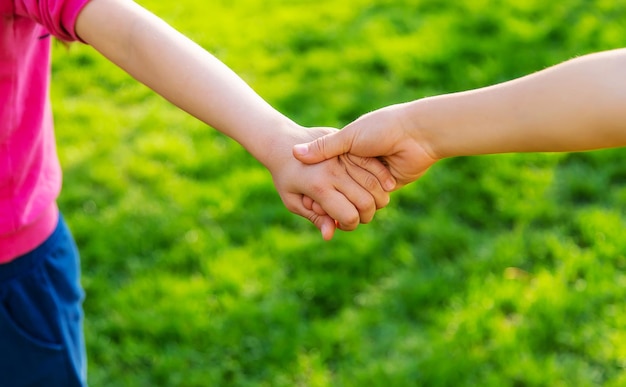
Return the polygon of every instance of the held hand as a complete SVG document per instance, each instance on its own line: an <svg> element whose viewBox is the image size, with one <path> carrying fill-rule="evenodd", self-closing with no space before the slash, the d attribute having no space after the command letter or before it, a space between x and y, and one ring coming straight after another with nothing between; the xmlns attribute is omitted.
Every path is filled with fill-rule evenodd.
<svg viewBox="0 0 626 387"><path fill-rule="evenodd" d="M293 158L291 150L294 144L309 141L337 130L326 128L301 128L290 133L289 138L283 138L273 151L273 160L268 167L273 176L275 185L286 207L292 212L307 218L321 230L324 239L331 239L337 226L343 230L353 230L361 223L367 223L372 219L376 210L385 207L389 201L389 194L383 188L379 181L393 180L389 172L382 163L375 159L342 156L333 158L315 165L306 165Z"/></svg>
<svg viewBox="0 0 626 387"><path fill-rule="evenodd" d="M386 182L385 188L390 191L401 187L416 180L425 173L428 168L438 160L426 147L428 143L426 138L421 138L417 125L410 121L402 118L405 105L394 105L374 111L361 117L348 125L340 131L326 135L306 144L298 144L293 149L294 156L299 160L308 164L312 164L346 154L347 159L354 161L357 157L366 157L369 161L373 157L377 157L386 164L398 184L392 185L393 181Z"/></svg>
<svg viewBox="0 0 626 387"><path fill-rule="evenodd" d="M364 207L363 211L359 211L360 219L360 223L367 224L374 218L375 210L383 208L389 203L389 196L387 192L393 190L396 184L395 181L387 167L379 160L374 158L365 158L346 154L337 157L340 165L344 166L349 176L363 188L367 190L374 197L376 204L376 209ZM306 195L303 198L303 204L307 209L312 210L319 215L328 215L321 205ZM345 230L339 222L335 223L340 229Z"/></svg>

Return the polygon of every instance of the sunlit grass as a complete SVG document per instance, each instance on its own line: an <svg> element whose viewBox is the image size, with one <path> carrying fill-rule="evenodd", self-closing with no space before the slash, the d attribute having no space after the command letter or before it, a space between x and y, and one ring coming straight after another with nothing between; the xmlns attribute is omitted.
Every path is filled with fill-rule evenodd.
<svg viewBox="0 0 626 387"><path fill-rule="evenodd" d="M90 379L93 386L619 386L626 382L626 242L622 235L626 220L626 170L623 150L570 154L532 154L468 157L442 161L418 182L393 195L391 205L354 233L339 233L332 242L323 242L313 226L286 211L273 187L271 176L236 143L180 112L82 45L55 49L53 94L60 154L66 174L60 204L81 248L87 300L85 304ZM456 1L314 1L163 2L139 1L225 61L274 106L304 125L341 126L371 109L424 96L478 87L519 76L588 52L619 47L626 35L626 1Z"/></svg>

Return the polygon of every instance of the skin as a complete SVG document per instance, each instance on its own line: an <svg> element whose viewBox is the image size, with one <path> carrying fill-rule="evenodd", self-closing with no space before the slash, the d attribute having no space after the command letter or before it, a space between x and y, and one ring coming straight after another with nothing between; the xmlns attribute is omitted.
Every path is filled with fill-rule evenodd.
<svg viewBox="0 0 626 387"><path fill-rule="evenodd" d="M515 152L559 152L582 151L626 146L626 48L591 54L567 61L533 74L507 82L479 89L421 99L406 103L385 107L360 117L340 131L293 148L293 155L304 163L314 163L341 154L347 154L362 157L378 157L384 160L397 181L397 189L418 179L438 160L449 157Z"/></svg>
<svg viewBox="0 0 626 387"><path fill-rule="evenodd" d="M276 187L286 207L291 211L308 219L320 229L325 240L331 239L337 226L343 230L354 230L358 224L370 222L376 210L389 204L389 196L379 182L394 181L385 166L376 160L344 156L330 158L327 162L314 165L305 165L292 158L291 149L295 144L309 141L336 130L328 128L305 128L295 123L271 107L231 70L208 52L172 28L163 21L132 1L124 0L92 0L84 7L77 19L76 32L84 42L89 44L118 66L180 108L240 143L271 172ZM320 213L312 210L314 202Z"/></svg>

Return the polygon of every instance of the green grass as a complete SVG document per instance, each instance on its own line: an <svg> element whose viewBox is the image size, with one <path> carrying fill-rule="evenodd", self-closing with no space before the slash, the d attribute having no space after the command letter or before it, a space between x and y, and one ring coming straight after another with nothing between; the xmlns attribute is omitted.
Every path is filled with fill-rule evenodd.
<svg viewBox="0 0 626 387"><path fill-rule="evenodd" d="M66 175L60 204L81 249L85 287L88 295L85 305L90 380L93 386L623 386L626 382L626 183L625 152L620 149L587 153L499 155L450 159L437 164L422 180L394 194L390 206L379 213L373 223L324 243L312 225L284 209L266 170L234 142L173 108L83 45L55 48L53 95L60 155ZM578 55L622 46L626 32L626 0L437 1L433 0L373 1L158 1L146 0L141 2L222 59L274 106L304 125L341 126L372 109L425 96L483 86L529 73Z"/></svg>

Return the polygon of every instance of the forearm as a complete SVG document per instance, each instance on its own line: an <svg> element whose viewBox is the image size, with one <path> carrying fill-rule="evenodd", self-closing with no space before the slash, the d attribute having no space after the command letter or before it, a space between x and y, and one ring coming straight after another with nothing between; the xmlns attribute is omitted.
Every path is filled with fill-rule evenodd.
<svg viewBox="0 0 626 387"><path fill-rule="evenodd" d="M273 149L272 142L279 137L279 130L293 130L295 124L270 106L249 87L241 78L208 52L132 1L120 0L92 0L79 15L76 28L79 36L118 66L180 108L236 140L264 164L270 161L266 151Z"/></svg>
<svg viewBox="0 0 626 387"><path fill-rule="evenodd" d="M430 143L428 147L437 158L467 155L512 152L549 151L577 151L622 146L626 145L626 50L616 50L578 58L522 78L486 88L429 98L406 104L403 109L409 124L423 132L419 135Z"/></svg>

